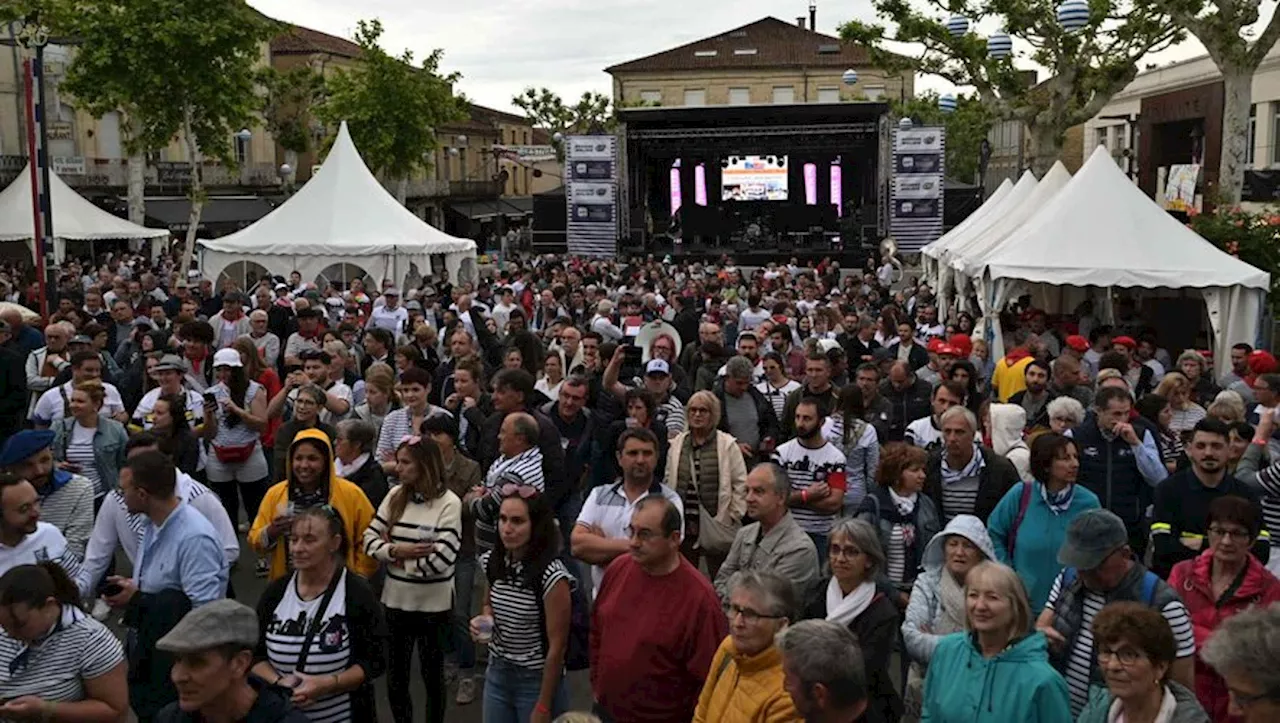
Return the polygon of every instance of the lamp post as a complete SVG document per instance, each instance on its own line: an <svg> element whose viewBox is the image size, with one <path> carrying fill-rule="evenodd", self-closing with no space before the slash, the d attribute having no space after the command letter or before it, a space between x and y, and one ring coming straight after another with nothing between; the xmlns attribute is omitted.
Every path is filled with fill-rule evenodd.
<svg viewBox="0 0 1280 723"><path fill-rule="evenodd" d="M48 29L41 24L37 15L33 14L14 23L11 27L14 42L29 51L34 50L34 57L24 60L24 82L28 153L30 165L33 211L33 237L41 313L47 320L50 308L49 294L51 285L47 275L52 269L52 259L48 259L53 247L53 218L50 194L49 160L47 150L47 124L44 85L44 49L49 40Z"/></svg>

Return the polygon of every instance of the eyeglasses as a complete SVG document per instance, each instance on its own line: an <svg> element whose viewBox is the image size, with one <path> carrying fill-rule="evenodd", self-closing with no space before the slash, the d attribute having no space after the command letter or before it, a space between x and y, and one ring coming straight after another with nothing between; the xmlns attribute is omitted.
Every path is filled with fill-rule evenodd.
<svg viewBox="0 0 1280 723"><path fill-rule="evenodd" d="M841 557L847 559L853 559L864 554L862 550L854 546L843 546L836 544L830 544L828 549L829 553L829 557Z"/></svg>
<svg viewBox="0 0 1280 723"><path fill-rule="evenodd" d="M521 498L527 500L539 494L539 490L535 487L528 485L521 485L510 483L502 486L499 490L500 496L504 498L518 495Z"/></svg>
<svg viewBox="0 0 1280 723"><path fill-rule="evenodd" d="M1209 535L1218 538L1232 538L1243 541L1248 541L1252 536L1248 531L1237 529L1223 529L1212 525L1208 530Z"/></svg>
<svg viewBox="0 0 1280 723"><path fill-rule="evenodd" d="M657 531L644 528L637 529L629 525L624 530L625 535L630 539L637 539L642 543L650 541L661 536Z"/></svg>
<svg viewBox="0 0 1280 723"><path fill-rule="evenodd" d="M749 624L753 624L757 623L761 620L769 620L780 619L784 617L780 615L772 615L761 613L752 609L732 604L724 604L723 609L727 618L731 621L738 615L742 616L744 621Z"/></svg>
<svg viewBox="0 0 1280 723"><path fill-rule="evenodd" d="M1271 693L1249 694L1228 686L1228 691L1231 699L1233 700L1237 707L1243 710L1251 707L1259 702L1266 700L1275 701L1280 700L1280 696Z"/></svg>
<svg viewBox="0 0 1280 723"><path fill-rule="evenodd" d="M1146 657L1144 653L1131 647L1124 647L1119 649L1105 648L1100 648L1097 650L1096 657L1099 664L1104 664L1108 661L1114 659L1118 661L1123 667L1129 667L1134 665L1141 660Z"/></svg>

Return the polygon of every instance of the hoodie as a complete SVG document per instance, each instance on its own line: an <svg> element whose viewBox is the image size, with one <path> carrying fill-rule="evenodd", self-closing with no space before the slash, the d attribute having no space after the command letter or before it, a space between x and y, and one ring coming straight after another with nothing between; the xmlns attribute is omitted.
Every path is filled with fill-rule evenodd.
<svg viewBox="0 0 1280 723"><path fill-rule="evenodd" d="M1071 723L1072 719L1067 683L1048 663L1047 644L1042 633L1036 632L1015 641L994 657L985 658L977 646L975 633L961 632L944 637L937 646L926 677L922 721L933 723Z"/></svg>
<svg viewBox="0 0 1280 723"><path fill-rule="evenodd" d="M986 560L996 560L994 547L985 527L979 519L971 515L958 515L943 530L932 537L926 546L922 558L923 571L916 577L902 628L905 647L912 660L928 665L938 643L944 636L930 633L939 617L939 589L941 576L944 572L946 538L955 535L962 536L983 551Z"/></svg>
<svg viewBox="0 0 1280 723"><path fill-rule="evenodd" d="M994 452L1007 458L1014 466L1023 482L1028 482L1033 480L1030 470L1030 451L1022 436L1026 419L1026 412L1022 407L1011 404L991 403L989 407L991 446Z"/></svg>
<svg viewBox="0 0 1280 723"><path fill-rule="evenodd" d="M270 539L266 530L288 501L296 501L296 490L292 489L292 455L297 446L305 441L317 442L326 452L326 468L321 489L323 497L341 518L347 542L346 561L348 569L367 578L373 574L377 567L376 563L364 553L361 542L365 531L374 514L374 508L360 487L337 475L333 460L333 454L327 434L319 429L313 428L300 431L292 442L285 464L285 479L270 488L261 502L248 539L256 552L267 555L270 562L270 579L275 580L288 574L287 545L281 538Z"/></svg>
<svg viewBox="0 0 1280 723"><path fill-rule="evenodd" d="M1011 396L1026 389L1025 368L1033 359L1027 349L1020 347L1010 351L1002 358L996 362L992 375L991 382L998 400L1003 403L1008 402Z"/></svg>

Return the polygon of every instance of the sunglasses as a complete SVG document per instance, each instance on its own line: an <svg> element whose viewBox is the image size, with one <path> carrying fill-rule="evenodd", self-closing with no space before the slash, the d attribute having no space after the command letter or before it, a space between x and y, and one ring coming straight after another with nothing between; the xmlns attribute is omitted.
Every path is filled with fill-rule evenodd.
<svg viewBox="0 0 1280 723"><path fill-rule="evenodd" d="M508 483L499 488L499 493L501 497L505 498L518 495L521 498L527 500L540 493L538 489L529 485L520 485L512 483Z"/></svg>

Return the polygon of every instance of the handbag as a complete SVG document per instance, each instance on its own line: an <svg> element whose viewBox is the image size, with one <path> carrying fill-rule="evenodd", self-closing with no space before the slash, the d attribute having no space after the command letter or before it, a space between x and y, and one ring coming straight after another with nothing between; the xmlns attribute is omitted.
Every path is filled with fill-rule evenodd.
<svg viewBox="0 0 1280 723"><path fill-rule="evenodd" d="M704 551L714 554L723 555L729 552L738 530L737 526L727 525L720 522L703 506L699 503L698 534L697 546Z"/></svg>
<svg viewBox="0 0 1280 723"><path fill-rule="evenodd" d="M229 446L213 445L216 457L220 463L227 464L239 464L248 461L257 446L257 441L242 445Z"/></svg>

